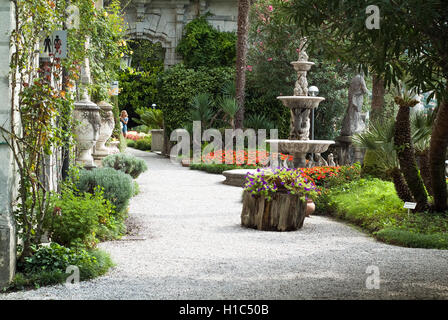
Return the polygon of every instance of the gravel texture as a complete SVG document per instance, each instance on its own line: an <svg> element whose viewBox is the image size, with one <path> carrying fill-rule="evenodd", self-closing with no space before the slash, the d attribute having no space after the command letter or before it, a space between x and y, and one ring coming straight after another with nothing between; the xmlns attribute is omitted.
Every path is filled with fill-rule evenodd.
<svg viewBox="0 0 448 320"><path fill-rule="evenodd" d="M241 188L223 185L224 177L183 168L156 154L130 150L129 152L141 157L147 161L150 170L138 178L141 193L131 201L130 216L141 223L139 233L145 240L107 242L100 244L101 248L109 252L117 265L107 275L81 284L78 289L69 289L62 285L24 292L0 294L0 299L284 299L448 299L448 251L404 248L383 244L345 224L326 217L314 216L307 218L301 230L287 233L263 232L240 227L241 199ZM366 289L367 269L371 265L377 266L380 273L380 289Z"/></svg>

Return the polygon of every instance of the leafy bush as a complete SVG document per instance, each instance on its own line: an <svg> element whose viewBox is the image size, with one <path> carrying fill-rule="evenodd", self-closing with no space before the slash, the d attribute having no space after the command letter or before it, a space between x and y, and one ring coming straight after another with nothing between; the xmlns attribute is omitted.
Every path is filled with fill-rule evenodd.
<svg viewBox="0 0 448 320"><path fill-rule="evenodd" d="M104 274L114 265L108 253L98 250L87 251L82 249L72 249L61 246L56 243L52 243L48 246L34 247L32 256L25 259L26 260L18 265L18 272L14 280L9 289L23 289L30 286L37 287L65 282L69 275L65 273L68 266L72 265L78 267L80 271L80 280L87 280Z"/></svg>
<svg viewBox="0 0 448 320"><path fill-rule="evenodd" d="M163 114L162 110L158 109L148 108L142 108L137 110L138 116L139 114L140 119L134 119L134 121L140 125L138 128L139 130L144 132L148 134L151 129L162 129L163 127Z"/></svg>
<svg viewBox="0 0 448 320"><path fill-rule="evenodd" d="M162 73L163 68L154 68L154 70L138 72L140 71L128 70L121 73L119 78L120 88L120 94L118 97L120 110L127 110L129 117L128 127L132 128L136 125L135 118L139 118L140 109L149 108L153 103L157 103L157 93L158 95L157 79L160 73Z"/></svg>
<svg viewBox="0 0 448 320"><path fill-rule="evenodd" d="M390 179L384 170L379 164L378 166L378 156L376 152L369 150L367 150L364 158L361 173L363 177L367 177L378 178L384 180L390 180Z"/></svg>
<svg viewBox="0 0 448 320"><path fill-rule="evenodd" d="M124 213L127 208L130 199L134 193L134 186L132 177L124 172L118 171L112 168L98 168L91 170L80 170L79 178L76 182L77 189L81 192L93 193L95 189L98 186L102 187L104 192L104 197L108 200L115 206L115 210L117 214L117 218L122 218Z"/></svg>
<svg viewBox="0 0 448 320"><path fill-rule="evenodd" d="M190 68L196 68L203 66L212 68L218 66L234 66L236 59L236 34L232 32L221 32L215 29L207 20L209 14L194 19L185 26L185 34L180 41L177 47L177 52L181 55L186 66Z"/></svg>
<svg viewBox="0 0 448 320"><path fill-rule="evenodd" d="M108 228L112 233L117 228L115 220L111 216L113 211L112 206L109 201L103 198L103 193L98 189L94 189L93 194L85 193L78 195L71 189L67 188L63 188L62 194L53 196L54 212L51 220L50 233L52 240L60 244L71 247L85 247L90 248L95 246L99 238L105 237L109 233Z"/></svg>
<svg viewBox="0 0 448 320"><path fill-rule="evenodd" d="M104 167L110 167L123 172L130 175L135 179L142 173L148 169L147 165L145 161L134 156L122 153L118 154L110 155L103 159L102 163Z"/></svg>
<svg viewBox="0 0 448 320"><path fill-rule="evenodd" d="M136 141L129 139L126 140L127 146L127 147L134 148L135 148Z"/></svg>
<svg viewBox="0 0 448 320"><path fill-rule="evenodd" d="M160 76L158 84L159 90L159 96L158 94L159 104L163 112L166 135L169 137L172 131L179 128L184 128L185 124L190 121L191 107L190 103L200 87L202 93L208 93L215 99L222 94L222 84L234 80L235 69L231 67L199 68L196 70L187 68L183 64L179 64L167 70ZM218 112L215 106L214 112Z"/></svg>
<svg viewBox="0 0 448 320"><path fill-rule="evenodd" d="M134 148L144 151L150 151L151 149L152 140L152 136L147 136L144 138L136 141L135 144Z"/></svg>

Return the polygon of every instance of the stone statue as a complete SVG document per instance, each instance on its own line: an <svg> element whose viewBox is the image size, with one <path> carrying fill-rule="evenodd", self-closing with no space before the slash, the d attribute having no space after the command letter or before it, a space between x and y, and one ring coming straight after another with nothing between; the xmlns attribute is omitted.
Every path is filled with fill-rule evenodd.
<svg viewBox="0 0 448 320"><path fill-rule="evenodd" d="M364 79L362 75L358 75L353 78L350 86L348 95L349 103L346 114L343 120L342 125L341 136L352 136L353 134L360 133L364 131L366 126L361 117L361 113L364 99L364 95L369 92L366 86Z"/></svg>
<svg viewBox="0 0 448 320"><path fill-rule="evenodd" d="M317 166L321 167L328 166L328 164L326 160L322 157L320 153L316 153L316 157L317 161L316 160Z"/></svg>
<svg viewBox="0 0 448 320"><path fill-rule="evenodd" d="M337 166L336 165L335 161L334 160L334 156L331 152L328 156L328 166L333 167Z"/></svg>

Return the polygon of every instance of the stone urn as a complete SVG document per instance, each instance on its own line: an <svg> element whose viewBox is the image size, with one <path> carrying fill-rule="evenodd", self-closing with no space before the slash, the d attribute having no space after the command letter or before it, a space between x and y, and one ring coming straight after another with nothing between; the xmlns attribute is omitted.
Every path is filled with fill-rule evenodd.
<svg viewBox="0 0 448 320"><path fill-rule="evenodd" d="M308 217L315 212L315 208L316 208L315 204L312 199L307 199L306 216L307 217Z"/></svg>
<svg viewBox="0 0 448 320"><path fill-rule="evenodd" d="M110 149L105 146L106 142L109 140L112 135L115 125L114 115L112 109L112 105L104 101L98 102L98 106L100 109L99 113L101 118L101 124L99 136L97 143L96 141L94 156L95 160L101 160L110 154Z"/></svg>
<svg viewBox="0 0 448 320"><path fill-rule="evenodd" d="M151 151L154 152L160 152L163 150L164 140L164 130L162 129L154 129L152 130L151 131L152 140L151 145Z"/></svg>
<svg viewBox="0 0 448 320"><path fill-rule="evenodd" d="M96 167L92 154L93 148L98 140L100 132L101 120L99 110L101 109L94 103L87 100L82 100L75 103L75 107L73 116L76 124L73 131L75 136L77 153L76 162L87 168L92 168Z"/></svg>

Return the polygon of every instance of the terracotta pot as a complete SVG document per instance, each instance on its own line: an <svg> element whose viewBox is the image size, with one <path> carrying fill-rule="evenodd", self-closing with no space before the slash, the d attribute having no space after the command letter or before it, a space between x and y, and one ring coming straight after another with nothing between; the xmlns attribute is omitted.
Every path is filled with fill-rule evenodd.
<svg viewBox="0 0 448 320"><path fill-rule="evenodd" d="M307 200L306 217L308 217L315 212L315 205L313 201L314 200L309 199Z"/></svg>

